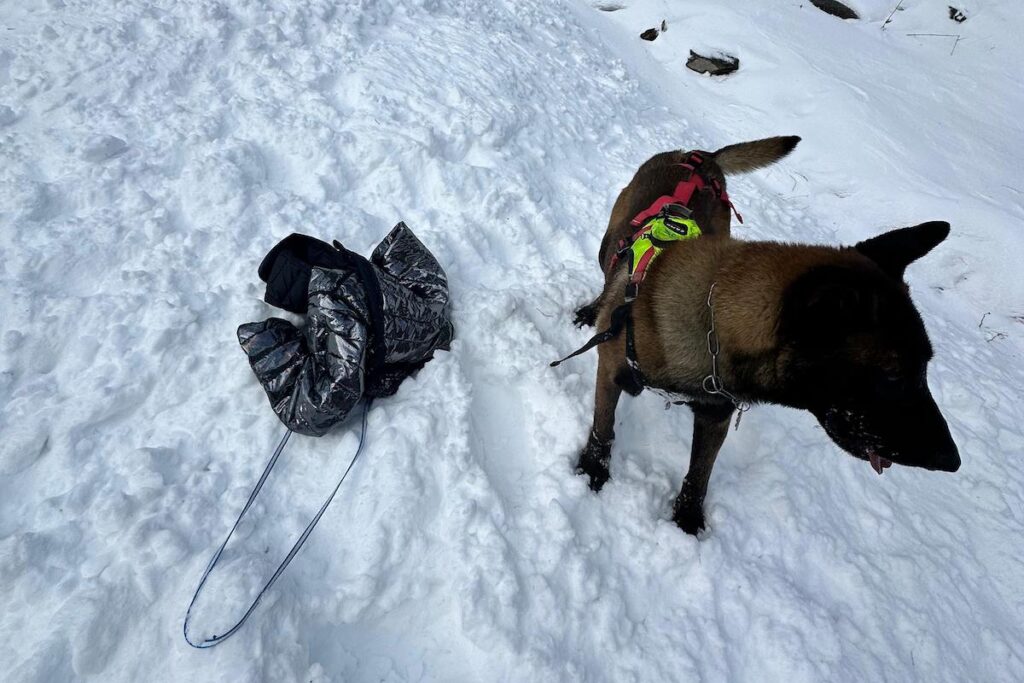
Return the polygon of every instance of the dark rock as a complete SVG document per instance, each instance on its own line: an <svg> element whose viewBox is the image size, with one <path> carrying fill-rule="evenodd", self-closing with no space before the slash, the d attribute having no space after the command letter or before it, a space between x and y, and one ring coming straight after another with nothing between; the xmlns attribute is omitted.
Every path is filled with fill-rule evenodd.
<svg viewBox="0 0 1024 683"><path fill-rule="evenodd" d="M952 6L948 6L949 12L949 18L957 23L962 23L967 20L967 15L963 11L956 8Z"/></svg>
<svg viewBox="0 0 1024 683"><path fill-rule="evenodd" d="M644 40L650 41L654 41L658 37L659 33L658 29L652 28L647 30L640 34L640 37Z"/></svg>
<svg viewBox="0 0 1024 683"><path fill-rule="evenodd" d="M841 19L860 19L856 12L846 5L836 0L810 0L814 6L823 11Z"/></svg>
<svg viewBox="0 0 1024 683"><path fill-rule="evenodd" d="M596 6L596 9L606 12L614 12L625 8L623 5L615 4L602 4Z"/></svg>
<svg viewBox="0 0 1024 683"><path fill-rule="evenodd" d="M739 68L739 59L728 55L712 56L703 56L691 50L689 58L686 64L687 68L699 73L706 73L712 75L725 75L734 72Z"/></svg>

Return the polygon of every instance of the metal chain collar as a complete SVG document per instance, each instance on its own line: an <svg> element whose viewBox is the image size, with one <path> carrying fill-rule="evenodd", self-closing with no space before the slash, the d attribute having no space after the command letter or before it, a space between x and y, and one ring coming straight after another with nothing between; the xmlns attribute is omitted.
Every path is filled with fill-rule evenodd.
<svg viewBox="0 0 1024 683"><path fill-rule="evenodd" d="M712 282L706 303L710 313L710 327L707 333L707 345L712 365L711 373L705 377L702 383L702 387L706 393L713 395L720 395L731 401L737 411L736 428L738 429L742 414L751 408L751 403L740 399L726 389L719 372L718 363L718 358L720 351L720 344L716 329L714 313L713 295L717 282Z"/></svg>

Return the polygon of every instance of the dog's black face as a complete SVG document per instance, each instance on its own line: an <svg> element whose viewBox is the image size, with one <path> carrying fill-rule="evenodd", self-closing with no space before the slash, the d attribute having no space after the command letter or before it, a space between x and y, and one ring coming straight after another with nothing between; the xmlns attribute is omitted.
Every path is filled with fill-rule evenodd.
<svg viewBox="0 0 1024 683"><path fill-rule="evenodd" d="M856 405L848 401L814 411L819 421L835 443L856 457L868 461L879 474L893 463L934 470L954 472L960 467L960 458L947 426L927 388L923 386L916 393L872 405Z"/></svg>
<svg viewBox="0 0 1024 683"><path fill-rule="evenodd" d="M857 245L856 250L869 258L860 263L815 268L801 275L785 295L779 333L785 356L784 403L812 411L833 442L854 456L868 461L879 474L892 463L951 472L959 468L960 458L945 421L929 391L925 371L933 353L924 326L902 280L904 267L943 240L950 230L946 223L927 223L920 226L894 231Z"/></svg>

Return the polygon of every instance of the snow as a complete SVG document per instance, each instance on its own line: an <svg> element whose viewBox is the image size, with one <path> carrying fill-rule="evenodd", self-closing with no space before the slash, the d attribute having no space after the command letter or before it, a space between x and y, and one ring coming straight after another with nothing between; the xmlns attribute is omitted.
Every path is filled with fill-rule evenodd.
<svg viewBox="0 0 1024 683"><path fill-rule="evenodd" d="M950 22L944 3L906 2L882 30L893 0L851 1L862 21L838 21L806 3L485 0L124 0L116 2L0 0L0 661L0 677L13 681L120 680L494 681L835 680L1015 681L1024 678L1024 280L1020 277L1024 92L1016 72L1024 61L1019 7L1010 0L962 3L967 22ZM571 326L572 310L601 286L595 256L615 194L648 155L672 148L705 148L783 133L804 137L794 154L775 167L730 181L730 193L746 220L738 238L849 244L892 227L948 219L952 236L907 275L936 350L929 382L960 449L964 466L954 475L893 467L882 478L832 445L808 414L770 406L752 410L724 445L706 499L709 529L696 540L667 520L686 465L691 417L647 394L620 404L611 482L597 496L571 471L590 424L595 356L546 367L587 338ZM280 314L264 305L255 267L276 240L300 230L367 253L397 220L405 220L449 269L458 340L370 414L367 448L314 535L241 632L215 650L193 651L181 637L181 620L204 566L241 508L281 431L234 338L237 324ZM355 425L319 439L295 437L198 604L194 628L211 635L234 622L344 470L358 440ZM690 48L726 51L740 58L739 72L719 80L683 68ZM665 19L669 30L650 43L637 36Z"/></svg>

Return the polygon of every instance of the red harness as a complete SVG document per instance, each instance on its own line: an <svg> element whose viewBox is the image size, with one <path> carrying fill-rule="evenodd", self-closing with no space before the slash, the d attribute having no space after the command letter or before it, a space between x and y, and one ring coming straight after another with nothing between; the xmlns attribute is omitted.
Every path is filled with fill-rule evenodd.
<svg viewBox="0 0 1024 683"><path fill-rule="evenodd" d="M729 199L729 195L720 182L714 178L705 178L699 169L705 160L698 152L691 152L684 163L676 165L686 169L686 177L679 181L672 194L659 197L648 207L636 215L629 223L638 229L626 240L620 240L608 268L608 272L614 270L619 260L641 235L645 228L648 220L663 212L671 204L688 209L697 191L706 187L711 187L719 201L730 209L739 222L743 223L743 218ZM631 282L635 285L641 282L651 255L648 251L647 257L634 266L634 277Z"/></svg>
<svg viewBox="0 0 1024 683"><path fill-rule="evenodd" d="M640 226L648 219L658 214L666 204L674 203L689 207L694 194L698 191L709 186L722 203L726 205L736 215L738 222L743 223L742 218L735 208L721 184L718 180L714 179L705 180L704 176L699 171L699 167L704 163L704 158L697 152L692 152L685 163L677 164L687 170L687 176L678 183L672 195L664 195L655 200L650 207L637 215L630 223L634 226Z"/></svg>

